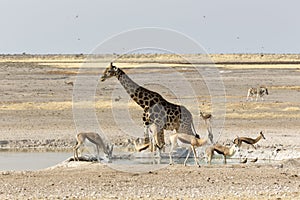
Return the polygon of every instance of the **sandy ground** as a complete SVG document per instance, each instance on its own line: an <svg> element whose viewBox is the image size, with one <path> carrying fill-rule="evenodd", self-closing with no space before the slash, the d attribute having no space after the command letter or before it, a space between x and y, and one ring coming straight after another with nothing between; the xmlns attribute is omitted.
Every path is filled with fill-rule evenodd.
<svg viewBox="0 0 300 200"><path fill-rule="evenodd" d="M195 63L192 67L176 57L165 55L155 56L137 56L119 59L115 62L136 82L160 93L169 101L185 105L192 112L197 132L205 138L206 132L204 123L199 117L199 110L214 113L213 128L217 141L226 144L237 135L252 137L256 137L259 131L263 131L266 137L257 144L257 151L248 146L243 146L243 155L250 158L281 160L273 164L217 165L211 166L205 165L200 168L177 165L141 174L120 172L112 169L105 165L94 163L71 163L41 171L23 172L3 171L0 177L0 199L26 198L111 198L204 198L219 199L223 198L236 199L277 199L300 199L299 163L300 109L300 61L300 55L211 55L216 65L203 64L203 59L191 54L188 59ZM75 142L74 136L77 131L98 131L100 126L107 139L122 150L128 138L141 137L143 132L141 119L142 110L130 100L116 79L110 79L96 85L94 99L94 115L88 115L83 119L73 119L74 91L87 92L89 90L80 90L80 83L75 76L80 75L92 78L98 77L113 57L105 57L83 63L85 56L77 56L2 56L0 60L0 82L2 94L0 105L0 148L4 150L66 150L70 151ZM213 68L217 70L224 84L226 95L226 107L211 102L223 98L216 96L210 96L210 89L203 76ZM262 85L267 86L270 94L265 97L265 101L246 101L247 88ZM210 78L212 86L218 86L218 80L214 74ZM226 112L224 125L222 119L223 115L217 115L223 108ZM83 116L89 108L85 108L77 116ZM223 128L222 135L218 134L219 127ZM93 122L96 115L99 125ZM189 89L184 88L188 85Z"/></svg>
<svg viewBox="0 0 300 200"><path fill-rule="evenodd" d="M49 169L36 172L4 172L0 175L1 181L1 189L0 195L1 199L29 199L33 198L40 199L70 199L74 198L91 199L136 199L140 198L145 199L251 199L299 199L300 192L299 173L300 161L285 161L282 165L261 165L257 164L253 165L217 165L210 167L207 166L200 168L193 166L184 167L181 165L170 166L156 171L149 171L143 174L135 173L127 173L113 170L106 165L95 163L84 163L77 164L71 163Z"/></svg>

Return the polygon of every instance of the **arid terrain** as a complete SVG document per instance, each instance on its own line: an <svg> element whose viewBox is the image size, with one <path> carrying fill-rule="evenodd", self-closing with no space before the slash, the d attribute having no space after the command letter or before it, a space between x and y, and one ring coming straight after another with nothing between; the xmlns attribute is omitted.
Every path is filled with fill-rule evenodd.
<svg viewBox="0 0 300 200"><path fill-rule="evenodd" d="M300 199L300 139L300 55L255 55L212 55L208 57L197 55L187 55L183 57L172 55L153 55L109 56L88 57L81 55L33 56L29 55L9 56L0 56L0 86L2 94L0 101L0 151L68 151L72 157L72 147L75 143L75 133L82 131L91 131L102 132L106 140L116 145L115 155L129 151L128 140L143 136L142 109L131 100L115 77L100 83L100 77L106 66L112 61L140 85L159 93L168 101L186 106L192 112L197 132L203 137L207 135L205 125L199 114L199 110L213 114L212 128L215 140L222 144L229 144L237 135L255 138L261 130L267 138L258 142L256 150L248 145L242 145L242 154L250 160L256 158L261 161L270 159L270 162L217 164L211 166L204 164L200 167L178 165L165 167L159 170L149 170L144 173L131 173L114 170L105 164L80 162L76 163L72 162L37 171L0 171L0 199L44 199L73 198L134 199L138 198L155 199L224 199ZM270 95L265 95L263 100L246 101L248 87L266 86ZM167 148L168 142L169 130L166 134Z"/></svg>

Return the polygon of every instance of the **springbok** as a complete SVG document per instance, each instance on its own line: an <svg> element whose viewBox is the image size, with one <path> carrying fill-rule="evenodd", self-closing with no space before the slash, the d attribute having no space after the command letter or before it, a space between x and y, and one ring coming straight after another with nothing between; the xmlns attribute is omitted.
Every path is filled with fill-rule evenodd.
<svg viewBox="0 0 300 200"><path fill-rule="evenodd" d="M208 113L204 113L201 111L200 110L200 115L203 120L204 120L208 133L208 138L209 138L211 143L213 144L214 143L213 141L212 126L211 124L212 114Z"/></svg>
<svg viewBox="0 0 300 200"><path fill-rule="evenodd" d="M250 145L255 149L257 148L253 145L255 144L263 138L263 139L267 139L264 136L262 131L258 134L260 135L256 138L255 139L247 137L242 137L236 136L238 137L234 139L234 144L236 144L240 147L242 143L243 142Z"/></svg>
<svg viewBox="0 0 300 200"><path fill-rule="evenodd" d="M268 95L269 93L268 94L268 89L265 87L261 86L258 88L250 88L248 89L247 98L246 100L248 101L250 97L252 101L253 99L253 97L256 96L256 100L257 102L259 96L262 100L264 100L263 97L264 95Z"/></svg>
<svg viewBox="0 0 300 200"><path fill-rule="evenodd" d="M210 165L211 163L211 161L214 155L214 152L218 152L216 153L223 155L224 159L224 164L226 164L226 157L230 157L234 155L236 151L240 150L239 149L238 145L234 144L230 147L227 147L220 144L214 144L214 145L207 148L206 151L207 161Z"/></svg>
<svg viewBox="0 0 300 200"><path fill-rule="evenodd" d="M200 115L205 122L205 123L209 122L212 118L212 115L209 113L204 113L201 111L200 110Z"/></svg>
<svg viewBox="0 0 300 200"><path fill-rule="evenodd" d="M105 157L108 161L110 161L112 157L113 147L113 145L112 145L107 144L106 146L99 134L94 132L81 132L76 135L76 144L73 148L74 152L74 161L79 161L78 154L78 150L81 145L83 145L86 139L92 143L96 145L97 153L97 158L100 163L99 148L100 148L103 150Z"/></svg>
<svg viewBox="0 0 300 200"><path fill-rule="evenodd" d="M139 152L140 152L148 148L150 144L151 143L143 144L145 143L141 144L140 143L140 139L142 138L138 138L134 140L133 139L133 143L136 151Z"/></svg>
<svg viewBox="0 0 300 200"><path fill-rule="evenodd" d="M198 138L196 136L184 134L182 133L176 133L171 135L170 136L171 146L169 154L170 161L170 165L173 164L172 155L174 148L175 148L177 144L178 146L188 148L188 153L184 162L184 166L185 166L191 152L192 151L193 151L195 163L196 166L197 164L200 168L200 164L198 164L196 150L195 152L195 148L199 147L207 143L207 140Z"/></svg>

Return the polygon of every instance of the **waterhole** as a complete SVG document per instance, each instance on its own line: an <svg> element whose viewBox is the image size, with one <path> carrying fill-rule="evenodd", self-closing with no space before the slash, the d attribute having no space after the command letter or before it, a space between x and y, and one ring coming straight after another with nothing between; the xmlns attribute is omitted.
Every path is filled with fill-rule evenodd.
<svg viewBox="0 0 300 200"><path fill-rule="evenodd" d="M15 170L15 171L28 170L30 171L35 170L39 170L54 166L64 161L73 156L73 152L8 152L4 151L0 153L0 171ZM111 163L106 163L111 167L117 170L128 171L137 170L136 167L140 167L142 172L143 167L150 168L157 169L168 166L169 162L169 157L165 155L161 159L150 157L134 157L128 158L128 156L124 157L120 156L116 156ZM219 164L223 164L223 157L217 157L212 160L212 165ZM227 164L239 164L240 160L235 158L227 159ZM183 164L185 157L181 158L173 158L174 164ZM276 162L273 160L258 159L257 163L269 163ZM187 165L194 165L194 158L190 157L187 162ZM204 159L200 159L200 165L207 165L206 160ZM249 164L253 159L248 159Z"/></svg>
<svg viewBox="0 0 300 200"><path fill-rule="evenodd" d="M65 160L73 154L70 152L11 152L7 151L9 152L0 152L0 171L13 170L18 170L16 171L25 170L38 170L53 166Z"/></svg>

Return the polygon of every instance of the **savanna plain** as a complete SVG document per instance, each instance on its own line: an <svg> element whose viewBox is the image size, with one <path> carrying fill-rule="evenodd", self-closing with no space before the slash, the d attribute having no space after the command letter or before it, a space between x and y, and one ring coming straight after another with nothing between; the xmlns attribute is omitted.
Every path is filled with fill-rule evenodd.
<svg viewBox="0 0 300 200"><path fill-rule="evenodd" d="M194 166L192 162L187 166L183 166L181 162L174 165L166 165L158 170L150 169L143 172L128 172L112 168L109 163L87 162L63 162L55 166L38 170L0 170L0 199L7 199L168 199L300 199L300 100L300 55L246 54L211 55L207 57L202 55L177 55L139 54L137 55L100 55L96 56L76 55L0 55L0 86L1 90L0 109L0 151L5 152L69 152L71 158L76 133L83 131L102 131L106 141L115 144L114 156L135 154L130 142L138 137L143 137L142 109L132 101L116 78L112 77L104 82L99 81L102 73L111 61L137 83L160 94L170 102L184 105L192 113L196 130L201 137L207 137L206 125L199 115L199 111L213 114L212 127L215 141L221 144L228 145L237 135L255 138L261 130L266 138L255 144L256 149L244 143L241 147L242 156L248 159L248 163L240 163L237 158L225 165L222 161L209 165L203 162L200 167ZM256 87L267 86L269 94L257 100L246 100L247 92L250 87ZM92 94L93 108L85 107L85 102L81 102L79 97L85 97ZM167 156L169 146L168 137L171 133L167 131L165 135ZM90 83L90 88L80 87ZM250 161L257 158L257 162Z"/></svg>

